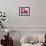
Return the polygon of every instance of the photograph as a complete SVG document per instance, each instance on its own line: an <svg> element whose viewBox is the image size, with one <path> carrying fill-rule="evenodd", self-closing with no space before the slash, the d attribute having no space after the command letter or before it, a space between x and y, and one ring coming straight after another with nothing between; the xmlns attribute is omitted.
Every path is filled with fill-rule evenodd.
<svg viewBox="0 0 46 46"><path fill-rule="evenodd" d="M19 16L30 16L30 7L19 7Z"/></svg>

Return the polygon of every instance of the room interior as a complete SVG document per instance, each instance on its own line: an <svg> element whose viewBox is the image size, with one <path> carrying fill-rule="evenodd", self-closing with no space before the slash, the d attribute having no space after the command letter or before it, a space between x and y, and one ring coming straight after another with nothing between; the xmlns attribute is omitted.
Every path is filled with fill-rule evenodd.
<svg viewBox="0 0 46 46"><path fill-rule="evenodd" d="M45 3L46 5L46 0L0 0L0 46L46 46L46 6Z"/></svg>

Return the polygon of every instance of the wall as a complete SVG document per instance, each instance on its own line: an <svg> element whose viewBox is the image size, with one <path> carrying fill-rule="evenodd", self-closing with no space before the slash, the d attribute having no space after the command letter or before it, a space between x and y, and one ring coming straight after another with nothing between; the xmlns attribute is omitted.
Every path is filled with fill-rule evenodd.
<svg viewBox="0 0 46 46"><path fill-rule="evenodd" d="M46 27L46 6L45 3L46 5L46 0L42 1L44 0L23 0L25 1L21 0L0 0L0 8L1 10L6 12L7 17L8 21L6 25L8 27ZM30 11L30 13L31 11L30 16L19 16L19 7L27 6L31 7L32 4L32 8L29 9L31 9Z"/></svg>
<svg viewBox="0 0 46 46"><path fill-rule="evenodd" d="M45 5L46 4L46 0L24 0L23 2L22 0L0 0L0 8L2 11L6 12L7 18L8 21L5 24L6 27L8 27L8 29L11 29L13 31L14 30L14 31L20 31L20 36L26 33L27 34L28 32L30 33L31 31L46 31L46 5ZM30 8L31 10L30 11L31 13L30 13L30 16L19 16L19 7L21 7L21 6L28 6L31 7L32 4L32 8ZM23 31L24 31L24 32ZM26 32L25 31L26 31ZM25 33L24 33L25 32ZM46 32L45 32L46 33ZM17 34L16 35L17 35Z"/></svg>

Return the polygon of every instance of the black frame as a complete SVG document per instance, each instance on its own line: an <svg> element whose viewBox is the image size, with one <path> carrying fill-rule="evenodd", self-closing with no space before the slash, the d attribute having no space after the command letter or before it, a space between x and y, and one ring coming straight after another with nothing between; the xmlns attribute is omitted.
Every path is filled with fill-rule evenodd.
<svg viewBox="0 0 46 46"><path fill-rule="evenodd" d="M19 16L30 16L30 7L19 7ZM29 15L21 15L20 12L20 8L28 8L29 10Z"/></svg>

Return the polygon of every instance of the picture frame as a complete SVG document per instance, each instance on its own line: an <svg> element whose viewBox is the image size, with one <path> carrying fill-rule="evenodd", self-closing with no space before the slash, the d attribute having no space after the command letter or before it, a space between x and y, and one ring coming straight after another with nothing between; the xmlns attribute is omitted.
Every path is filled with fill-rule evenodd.
<svg viewBox="0 0 46 46"><path fill-rule="evenodd" d="M19 7L19 16L30 16L30 7Z"/></svg>

